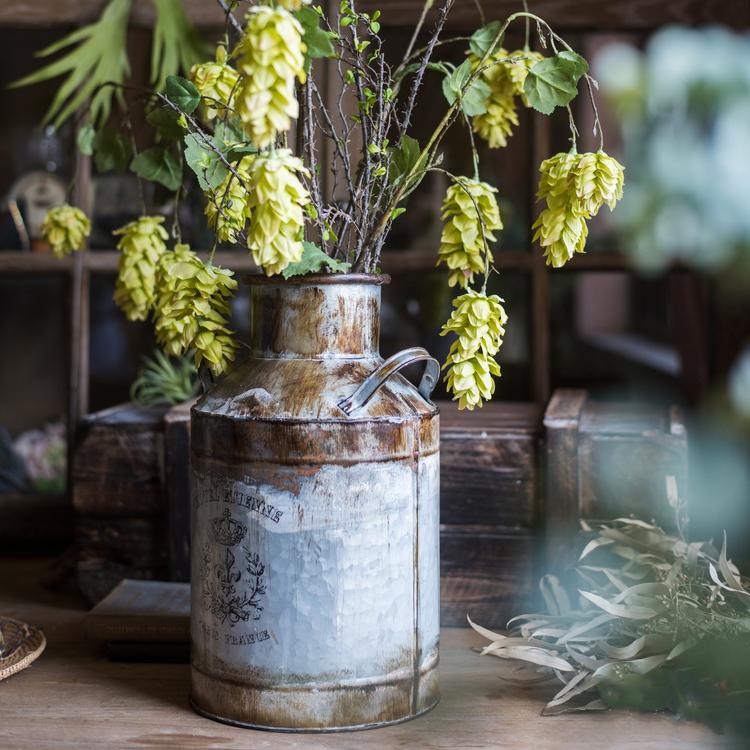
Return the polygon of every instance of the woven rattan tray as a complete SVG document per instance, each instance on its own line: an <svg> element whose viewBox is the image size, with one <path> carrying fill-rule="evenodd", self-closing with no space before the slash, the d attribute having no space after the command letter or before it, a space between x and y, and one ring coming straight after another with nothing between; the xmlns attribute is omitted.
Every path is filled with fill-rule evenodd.
<svg viewBox="0 0 750 750"><path fill-rule="evenodd" d="M26 668L41 655L46 645L46 641L42 631L37 628L10 618L0 617L0 681Z"/></svg>

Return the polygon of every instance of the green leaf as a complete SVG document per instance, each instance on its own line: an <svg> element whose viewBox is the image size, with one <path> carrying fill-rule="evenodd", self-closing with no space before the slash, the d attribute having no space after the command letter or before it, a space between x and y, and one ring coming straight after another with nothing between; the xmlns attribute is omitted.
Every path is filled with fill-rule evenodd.
<svg viewBox="0 0 750 750"><path fill-rule="evenodd" d="M390 169L390 179L393 184L398 184L414 167L418 162L421 152L419 144L415 139L407 135L403 135L399 142L398 146L391 149L392 155Z"/></svg>
<svg viewBox="0 0 750 750"><path fill-rule="evenodd" d="M180 187L182 180L182 165L171 149L158 146L146 150L136 155L130 165L130 170L144 179L161 184L170 191L175 191Z"/></svg>
<svg viewBox="0 0 750 750"><path fill-rule="evenodd" d="M303 28L303 41L307 48L305 55L305 71L309 72L312 59L336 57L336 53L332 41L336 35L325 30L320 27L321 17L313 8L304 6L294 14Z"/></svg>
<svg viewBox="0 0 750 750"><path fill-rule="evenodd" d="M198 134L192 133L185 136L184 140L185 144L184 156L186 162L196 175L201 190L205 191L214 190L219 187L229 172L217 154L202 140ZM222 153L225 147L214 139L213 143Z"/></svg>
<svg viewBox="0 0 750 750"><path fill-rule="evenodd" d="M85 125L78 131L76 140L78 148L81 154L89 156L93 154L94 142L96 135L95 127L90 123Z"/></svg>
<svg viewBox="0 0 750 750"><path fill-rule="evenodd" d="M555 56L546 58L534 64L527 76L524 86L524 92L532 107L543 114L551 114L556 107L565 106L570 103L577 93L578 81L588 68L586 61L579 55L568 51L564 51Z"/></svg>
<svg viewBox="0 0 750 750"><path fill-rule="evenodd" d="M469 45L472 53L477 57L482 58L492 46L493 50L502 44L503 37L501 36L496 45L493 46L493 42L497 36L502 25L501 21L493 21L474 32L470 39Z"/></svg>
<svg viewBox="0 0 750 750"><path fill-rule="evenodd" d="M166 80L166 86L165 93L167 98L184 112L190 114L198 107L201 99L200 94L192 82L182 77L170 75Z"/></svg>
<svg viewBox="0 0 750 750"><path fill-rule="evenodd" d="M158 107L149 111L146 117L147 122L157 131L157 135L160 140L167 141L177 140L183 136L184 130L179 121L180 115L170 108L166 107Z"/></svg>
<svg viewBox="0 0 750 750"><path fill-rule="evenodd" d="M487 106L491 93L490 87L479 77L475 78L467 85L472 73L471 62L466 60L443 80L443 93L449 104L453 104L458 98L461 103L461 110L468 116L482 115L487 110Z"/></svg>
<svg viewBox="0 0 750 750"><path fill-rule="evenodd" d="M320 272L326 265L331 272L347 272L350 268L351 264L338 261L330 257L319 247L313 243L307 242L303 242L304 250L300 261L289 265L281 272L283 277L287 279L294 276L317 272Z"/></svg>
<svg viewBox="0 0 750 750"><path fill-rule="evenodd" d="M119 132L110 128L105 128L96 134L93 140L93 147L96 169L101 173L112 170L117 171L126 171L130 158L130 148L128 143Z"/></svg>

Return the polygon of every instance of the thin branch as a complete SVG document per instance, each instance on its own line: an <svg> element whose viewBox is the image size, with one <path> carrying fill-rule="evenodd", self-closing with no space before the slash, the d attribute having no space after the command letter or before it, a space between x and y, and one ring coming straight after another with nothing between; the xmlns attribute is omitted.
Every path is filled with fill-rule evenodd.
<svg viewBox="0 0 750 750"><path fill-rule="evenodd" d="M234 15L228 3L224 0L217 0L217 3L225 14L227 20L238 34L241 35L244 31L242 26Z"/></svg>

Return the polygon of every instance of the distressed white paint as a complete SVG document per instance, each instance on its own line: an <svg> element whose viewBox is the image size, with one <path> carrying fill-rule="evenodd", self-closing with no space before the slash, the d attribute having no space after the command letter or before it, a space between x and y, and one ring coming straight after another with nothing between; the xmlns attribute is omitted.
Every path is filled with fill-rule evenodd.
<svg viewBox="0 0 750 750"><path fill-rule="evenodd" d="M359 463L351 466L327 465L300 479L297 467L276 467L279 474L294 473L300 490L296 493L252 481L252 464L243 480L234 480L215 472L193 474L193 597L192 634L196 666L215 677L250 680L255 685L322 683L354 684L385 679L391 673L414 668L416 638L423 663L435 658L439 627L438 455L423 457L416 473L412 461ZM249 619L223 622L207 610L208 588L221 592L219 576L225 567L226 546L216 543L213 521L223 521L227 509L232 520L244 525L246 532L241 541L229 548L235 559L233 569L243 574L231 596L244 594L255 580L243 567L244 550L258 555L264 566L265 593L258 598L260 609L248 606Z"/></svg>

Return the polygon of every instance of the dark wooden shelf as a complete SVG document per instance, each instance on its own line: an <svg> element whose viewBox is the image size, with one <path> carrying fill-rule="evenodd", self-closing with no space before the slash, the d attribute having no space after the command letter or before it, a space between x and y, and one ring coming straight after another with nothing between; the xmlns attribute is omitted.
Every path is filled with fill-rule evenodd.
<svg viewBox="0 0 750 750"><path fill-rule="evenodd" d="M0 251L0 275L24 275L70 273L74 266L74 257L58 259L48 253L16 251ZM434 270L437 256L435 251L407 251L391 250L383 253L381 266L384 272L391 273ZM627 256L619 253L592 253L577 256L561 270L628 270L631 266ZM495 264L498 270L531 270L535 261L534 254L539 248L535 248L530 252L522 250L495 251ZM114 250L95 250L84 253L84 267L92 273L113 274L117 271L119 252ZM246 251L219 251L215 256L216 263L239 273L259 273L259 268ZM208 259L209 253L205 251L198 254L204 259Z"/></svg>
<svg viewBox="0 0 750 750"><path fill-rule="evenodd" d="M737 28L750 24L750 7L746 2L723 3L716 0L667 0L663 2L617 2L609 0L535 0L531 9L559 30L646 30L669 23L684 23L687 18L692 23L722 23ZM106 0L4 0L0 5L0 26L27 27L58 25L79 25L96 19L106 5ZM357 7L360 12L382 11L381 22L386 27L413 27L422 11L424 0L360 0ZM215 0L183 0L190 19L199 27L223 27L224 15ZM481 24L476 3L471 0L457 0L449 18L448 29L460 30L475 28ZM521 8L520 0L494 0L484 4L488 20L507 17ZM150 27L154 24L154 5L148 0L134 0L131 21L134 25Z"/></svg>

